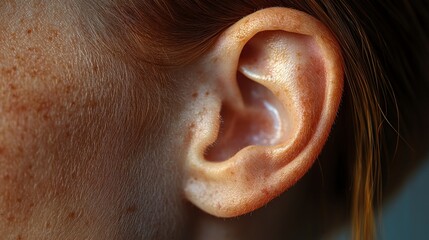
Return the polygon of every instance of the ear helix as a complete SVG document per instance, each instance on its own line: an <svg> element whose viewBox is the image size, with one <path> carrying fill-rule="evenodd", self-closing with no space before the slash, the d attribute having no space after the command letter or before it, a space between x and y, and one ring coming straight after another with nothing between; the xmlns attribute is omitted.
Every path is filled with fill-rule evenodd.
<svg viewBox="0 0 429 240"><path fill-rule="evenodd" d="M337 43L327 28L316 19L300 11L284 8L270 8L258 11L244 18L226 30L219 38L216 44L201 62L202 67L198 70L204 73L207 80L200 85L204 89L211 89L213 94L203 102L198 102L191 110L197 113L202 109L207 112L197 123L197 131L193 131L191 141L187 149L184 167L184 193L187 199L203 210L215 216L230 217L246 213L262 206L294 184L311 166L324 145L335 117L341 97L343 82L342 61Z"/></svg>

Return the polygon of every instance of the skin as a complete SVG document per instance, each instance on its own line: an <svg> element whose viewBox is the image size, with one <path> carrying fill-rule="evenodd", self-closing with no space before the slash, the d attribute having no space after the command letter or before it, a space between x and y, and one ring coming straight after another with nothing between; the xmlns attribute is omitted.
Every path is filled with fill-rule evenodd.
<svg viewBox="0 0 429 240"><path fill-rule="evenodd" d="M168 81L148 66L136 67L126 57L127 53L118 53L115 45L124 44L116 40L106 43L87 33L91 31L102 32L102 25L86 26L85 17L96 19L84 5L52 1L48 3L41 1L2 1L0 7L0 234L7 239L179 239L191 236L196 239L277 239L273 236L311 238L325 236L331 227L343 223L347 214L344 210L345 198L338 193L338 179L334 173L347 171L344 166L336 162L337 146L343 143L334 130L318 163L323 171L312 170L292 189L268 206L240 218L220 219L188 205L183 194L183 161L187 153L183 151L189 146L195 126L183 120L186 102L197 102L214 94L206 90L198 92L195 86L202 77L201 72L190 74L189 69L165 70L166 74L175 76L176 81ZM254 210L278 195L277 191L250 209ZM225 157L207 152L208 158L215 162ZM341 117L337 122L337 131L348 124ZM331 156L331 161L324 161L325 156ZM315 203L313 199L327 199ZM315 226L309 232L306 226ZM347 183L339 187L348 188Z"/></svg>
<svg viewBox="0 0 429 240"><path fill-rule="evenodd" d="M192 236L196 239L259 238L261 233L271 232L278 234L267 221L260 221L268 216L274 221L285 222L282 216L274 214L280 209L289 216L305 216L304 212L292 207L296 204L279 205L273 209L264 209L255 212L256 218L246 216L239 219L224 220L213 217L186 204L181 183L183 179L182 166L187 153L183 150L191 144L193 129L183 117L187 111L184 107L186 102L197 103L199 99L211 99L213 92L207 91L195 94L195 87L204 71L193 73L186 68L166 73L176 76L177 82L165 81L148 68L140 69L128 65L124 56L113 54L114 44L103 45L85 32L86 8L78 5L33 1L24 3L4 2L0 4L0 197L0 235L13 239L179 239L183 236ZM287 200L293 202L305 195L309 200L307 191L303 188L290 192ZM315 207L308 210L317 222ZM287 218L291 227L300 222ZM257 223L256 233L248 230ZM292 236L298 232L289 231L288 235Z"/></svg>
<svg viewBox="0 0 429 240"><path fill-rule="evenodd" d="M149 93L148 88L139 81L149 82L146 76L126 68L121 60L101 51L95 51L82 36L76 7L60 3L47 3L36 1L19 3L5 1L0 4L0 193L0 235L9 239L143 239L163 238L173 232L178 233L181 226L177 224L182 218L181 207L184 203L175 183L180 182L176 158L168 151L175 144L165 133L173 134L160 118L167 113L174 118L174 113L167 108L159 111L153 107L165 97L160 94ZM166 182L165 172L169 172ZM117 69L114 73L108 69Z"/></svg>
<svg viewBox="0 0 429 240"><path fill-rule="evenodd" d="M209 74L204 71L194 71L190 68L164 71L178 81L169 81L147 66L139 68L129 63L128 54L115 51L120 43L113 40L105 43L87 31L103 31L102 27L93 22L90 29L87 24L94 19L83 3L71 4L33 1L25 4L7 2L0 5L0 120L0 235L10 239L179 239L192 237L196 239L261 239L261 234L269 232L283 236L301 235L298 218L282 216L308 216L307 212L293 207L295 201L318 198L318 185L308 184L315 181L311 176L300 185L314 187L314 196L310 198L308 188L292 191L288 194L286 207L282 204L256 211L255 217L249 216L227 220L216 218L191 206L185 199L182 184L184 176L182 166L192 139L196 140L188 121L186 103L196 103L210 99L216 99L215 92L205 91L198 93L195 88ZM277 222L285 222L297 231L290 230L286 235L281 226L275 231L270 221L265 221L268 217ZM315 223L320 219L316 207L307 209ZM252 210L264 204L257 200L255 206L246 209ZM231 50L231 54L240 55L240 51ZM275 190L270 200L279 194ZM288 213L281 216L277 212ZM261 122L270 121L262 118Z"/></svg>

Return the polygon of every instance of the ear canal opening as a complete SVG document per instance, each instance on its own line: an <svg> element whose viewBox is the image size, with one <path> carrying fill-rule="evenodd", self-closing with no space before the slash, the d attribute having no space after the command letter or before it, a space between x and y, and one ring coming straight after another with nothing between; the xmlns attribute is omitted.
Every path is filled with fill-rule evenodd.
<svg viewBox="0 0 429 240"><path fill-rule="evenodd" d="M239 107L233 103L227 102L223 102L220 114L220 127L217 140L206 149L205 158L209 161L218 162L227 160L243 149L249 146L271 146L279 144L285 139L286 131L286 113L275 95L269 89L238 72L237 79L238 85L241 92L241 100L236 99L245 103Z"/></svg>

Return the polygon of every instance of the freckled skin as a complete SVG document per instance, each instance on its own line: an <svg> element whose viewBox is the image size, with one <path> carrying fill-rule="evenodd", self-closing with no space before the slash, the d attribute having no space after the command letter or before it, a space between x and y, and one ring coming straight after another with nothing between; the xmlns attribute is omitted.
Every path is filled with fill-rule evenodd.
<svg viewBox="0 0 429 240"><path fill-rule="evenodd" d="M159 144L161 140L153 137L150 144L140 141L145 136L155 135L161 138L161 134L150 128L149 121L138 115L147 112L147 106L141 104L137 110L129 106L133 101L146 102L146 94L131 93L136 87L131 86L133 79L124 79L125 71L112 73L108 70L121 68L120 60L91 49L81 36L77 17L61 3L46 6L43 1L30 1L24 4L0 3L0 235L2 239L151 239L156 235L160 238L169 231L159 232L155 226L163 222L174 227L171 215L178 214L175 209L169 209L161 199L169 199L171 206L181 206L181 201L174 189L166 192L173 197L160 197L165 193L158 190L167 187L167 182L158 184L162 179L157 161L152 161L153 154L148 153L146 148L153 149L152 144ZM172 164L166 162L164 171L177 172ZM146 217L148 205L153 213ZM161 161L165 156L158 154L157 158ZM168 182L170 190L176 186ZM143 99L131 99L132 95ZM141 181L143 177L152 181ZM138 76L139 81L145 78ZM152 118L158 117L151 113Z"/></svg>
<svg viewBox="0 0 429 240"><path fill-rule="evenodd" d="M71 73L73 54L66 46L74 46L60 34L54 39L45 28L48 24L38 23L30 29L24 28L39 19L24 19L18 27L3 21L9 27L1 32L2 37L0 59L1 72L0 77L1 100L0 107L0 145L2 150L0 156L0 231L2 236L17 236L17 240L28 237L25 232L35 228L42 228L48 219L56 216L64 221L51 221L55 224L62 224L70 232L74 231L70 222L79 217L76 212L64 213L62 208L80 191L76 188L88 186L83 180L84 175L80 168L92 169L81 162L73 148L85 143L98 144L96 139L91 139L89 129L75 130L80 126L87 124L84 120L92 116L92 109L99 109L98 104L103 100L91 90L81 88L82 82L75 73ZM83 153L84 158L89 160L91 155ZM60 32L63 36L69 29L64 29ZM73 170L65 166L76 166ZM50 232L55 236L60 233ZM87 216L92 214L87 212Z"/></svg>

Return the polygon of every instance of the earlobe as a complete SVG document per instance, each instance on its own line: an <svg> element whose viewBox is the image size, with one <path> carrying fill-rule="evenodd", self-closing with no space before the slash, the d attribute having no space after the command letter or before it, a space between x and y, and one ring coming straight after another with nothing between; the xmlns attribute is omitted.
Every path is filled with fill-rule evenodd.
<svg viewBox="0 0 429 240"><path fill-rule="evenodd" d="M210 88L212 95L193 106L194 109L205 108L205 114L195 123L197 131L193 130L193 136L185 160L185 172L184 191L187 199L203 210L216 216L227 217L235 216L249 212L265 204L291 186L309 169L324 145L336 115L341 97L343 84L342 65L339 48L332 34L317 20L300 11L284 8L269 8L251 14L230 27L219 39L215 46L205 57L196 69L204 72L205 81L198 88L206 90Z"/></svg>

